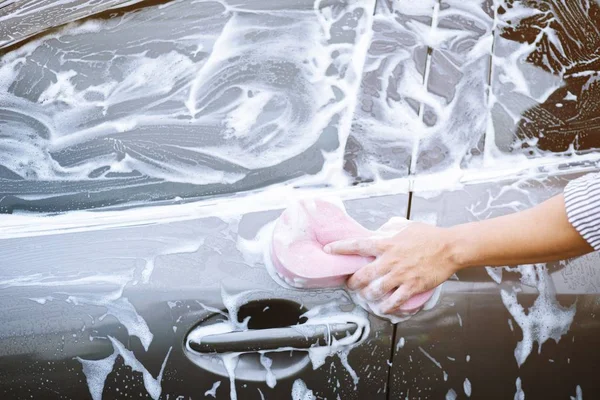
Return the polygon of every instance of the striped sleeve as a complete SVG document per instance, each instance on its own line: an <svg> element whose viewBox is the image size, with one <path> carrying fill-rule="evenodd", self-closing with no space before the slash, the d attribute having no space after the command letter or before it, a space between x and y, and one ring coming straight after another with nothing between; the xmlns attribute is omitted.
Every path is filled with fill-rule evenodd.
<svg viewBox="0 0 600 400"><path fill-rule="evenodd" d="M569 182L564 191L565 205L569 222L595 250L600 250L600 173L593 173Z"/></svg>

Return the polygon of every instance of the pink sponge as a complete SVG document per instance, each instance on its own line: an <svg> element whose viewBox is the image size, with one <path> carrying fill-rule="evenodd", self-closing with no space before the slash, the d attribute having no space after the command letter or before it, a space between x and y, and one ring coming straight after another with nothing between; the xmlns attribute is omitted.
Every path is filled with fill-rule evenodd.
<svg viewBox="0 0 600 400"><path fill-rule="evenodd" d="M300 288L326 288L342 286L349 276L373 260L372 258L352 255L333 255L323 252L323 246L332 242L345 239L370 236L376 233L365 228L345 213L341 207L327 201L319 200L310 200L300 202L285 210L276 222L273 232L271 255L274 268L285 281L292 286ZM406 313L414 312L423 307L432 296L434 291L430 290L412 297L401 306L401 310ZM390 227L386 226L379 229L390 233Z"/></svg>

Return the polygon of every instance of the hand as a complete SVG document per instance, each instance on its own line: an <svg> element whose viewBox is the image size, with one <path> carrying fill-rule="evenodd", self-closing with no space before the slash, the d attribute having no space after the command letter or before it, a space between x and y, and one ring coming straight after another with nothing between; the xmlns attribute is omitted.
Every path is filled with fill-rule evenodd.
<svg viewBox="0 0 600 400"><path fill-rule="evenodd" d="M413 296L436 287L446 280L462 267L455 259L452 251L452 238L447 229L420 223L411 223L393 236L378 234L365 238L338 241L325 246L324 250L331 254L371 256L376 257L374 261L359 270L348 279L347 284L349 289L359 291L362 296L370 302L383 298L388 292L394 292L381 305L381 311L388 314L396 313L400 305Z"/></svg>

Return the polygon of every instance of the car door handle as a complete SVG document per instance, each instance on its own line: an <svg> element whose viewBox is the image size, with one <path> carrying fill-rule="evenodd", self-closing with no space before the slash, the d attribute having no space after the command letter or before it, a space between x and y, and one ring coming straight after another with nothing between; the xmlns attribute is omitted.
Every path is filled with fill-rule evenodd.
<svg viewBox="0 0 600 400"><path fill-rule="evenodd" d="M188 344L189 348L199 353L213 353L244 352L270 350L281 348L307 349L316 346L326 346L331 344L334 339L339 340L354 334L359 327L356 323L344 323L307 325L301 324L287 327L239 331L208 335L195 339L193 334L194 330L190 332Z"/></svg>

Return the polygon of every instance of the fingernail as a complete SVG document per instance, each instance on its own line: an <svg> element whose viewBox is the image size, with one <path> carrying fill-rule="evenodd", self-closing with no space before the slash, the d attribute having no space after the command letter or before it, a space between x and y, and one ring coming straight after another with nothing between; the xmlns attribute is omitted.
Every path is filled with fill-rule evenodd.
<svg viewBox="0 0 600 400"><path fill-rule="evenodd" d="M326 245L327 246L324 246L323 250L325 251L323 252L330 254L331 252L331 247L330 245Z"/></svg>

